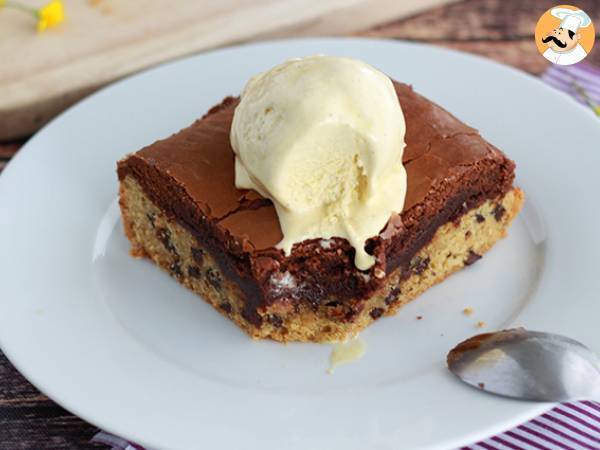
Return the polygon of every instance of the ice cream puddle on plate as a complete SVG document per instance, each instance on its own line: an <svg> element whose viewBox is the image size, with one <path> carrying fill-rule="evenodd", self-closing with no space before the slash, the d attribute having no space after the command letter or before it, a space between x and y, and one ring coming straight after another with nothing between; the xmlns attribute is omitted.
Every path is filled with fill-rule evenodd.
<svg viewBox="0 0 600 450"><path fill-rule="evenodd" d="M365 250L366 241L380 233L392 215L402 211L406 192L406 172L402 162L406 127L402 110L391 79L366 63L348 58L319 55L289 60L252 78L246 86L234 114L230 135L231 144L235 154L235 182L237 188L252 189L273 201L284 237L277 247L289 255L294 244L308 239L340 237L347 239L355 250L355 265L360 270L369 270L374 264L376 259ZM367 345L359 338L336 344L331 352L329 374L336 366L362 358Z"/></svg>
<svg viewBox="0 0 600 450"><path fill-rule="evenodd" d="M406 173L402 163L405 131L404 117L391 80L386 75L365 63L354 59L329 56L312 56L287 61L252 78L246 86L234 114L230 136L235 155L235 182L237 188L252 189L273 201L284 237L277 247L289 255L294 244L309 239L339 237L347 239L355 250L355 266L366 271L374 265L376 259L365 251L366 240L379 234L393 213L402 212L406 190Z"/></svg>
<svg viewBox="0 0 600 450"><path fill-rule="evenodd" d="M358 337L356 337L344 342L335 344L331 352L329 361L330 365L327 371L328 374L333 374L335 369L339 366L345 364L359 360L366 353L367 347L366 342Z"/></svg>

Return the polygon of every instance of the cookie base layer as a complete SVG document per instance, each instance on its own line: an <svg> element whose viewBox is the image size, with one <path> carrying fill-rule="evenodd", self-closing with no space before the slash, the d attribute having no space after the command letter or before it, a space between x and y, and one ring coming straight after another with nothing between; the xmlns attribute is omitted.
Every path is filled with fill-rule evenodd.
<svg viewBox="0 0 600 450"><path fill-rule="evenodd" d="M333 301L315 308L307 302L299 302L294 309L276 302L256 312L263 318L259 327L243 318L244 296L238 286L224 275L208 250L202 247L188 231L176 222L168 219L150 200L133 176L128 176L120 183L120 204L126 234L132 245L131 253L138 257L147 257L185 286L197 293L221 313L232 320L254 339L271 339L282 342L295 341L330 342L342 341L356 334L383 315L392 315L402 306L458 270L475 262L501 238L505 236L508 228L523 204L524 194L516 187L500 198L490 200L467 212L454 222L447 223L439 227L431 241L412 259L409 272L402 273L401 268L386 276L386 283L368 298L361 300L362 311L350 321L340 314L341 309Z"/></svg>

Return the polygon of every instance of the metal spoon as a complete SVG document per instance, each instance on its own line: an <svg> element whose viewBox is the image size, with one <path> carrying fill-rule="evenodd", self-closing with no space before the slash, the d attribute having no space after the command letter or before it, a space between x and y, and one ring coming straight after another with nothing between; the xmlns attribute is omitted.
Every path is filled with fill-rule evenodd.
<svg viewBox="0 0 600 450"><path fill-rule="evenodd" d="M528 331L521 328L477 335L460 343L448 353L447 362L449 370L463 381L482 390L499 395L526 400L559 402L584 399L600 401L600 359L590 350L579 342L556 334Z"/></svg>

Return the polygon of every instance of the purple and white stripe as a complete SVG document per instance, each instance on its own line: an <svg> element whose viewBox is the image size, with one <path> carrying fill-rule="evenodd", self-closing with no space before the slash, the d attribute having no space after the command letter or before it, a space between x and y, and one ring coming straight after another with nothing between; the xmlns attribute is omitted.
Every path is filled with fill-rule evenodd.
<svg viewBox="0 0 600 450"><path fill-rule="evenodd" d="M574 89L573 80L586 91L589 97L596 105L600 105L600 68L584 62L569 66L551 65L541 77L542 80L549 85L570 95L577 101L587 106L585 101L578 92Z"/></svg>
<svg viewBox="0 0 600 450"><path fill-rule="evenodd" d="M101 444L108 446L112 450L145 450L144 448L136 444L131 443L124 439L108 433L103 431L99 431L91 440L92 443L96 443Z"/></svg>
<svg viewBox="0 0 600 450"><path fill-rule="evenodd" d="M528 422L503 433L480 442L463 448L463 450L600 450L600 404L589 401L562 404L548 412Z"/></svg>

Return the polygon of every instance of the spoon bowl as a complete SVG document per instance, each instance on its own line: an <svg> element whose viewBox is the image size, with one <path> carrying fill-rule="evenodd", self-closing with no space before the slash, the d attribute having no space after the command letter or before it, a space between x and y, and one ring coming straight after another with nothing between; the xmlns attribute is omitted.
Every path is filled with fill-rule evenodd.
<svg viewBox="0 0 600 450"><path fill-rule="evenodd" d="M460 343L448 353L447 362L449 370L464 382L487 392L508 397L527 400L557 402L585 399L600 400L600 359L588 348L575 340L559 335L516 328L497 332L477 335Z"/></svg>

